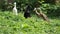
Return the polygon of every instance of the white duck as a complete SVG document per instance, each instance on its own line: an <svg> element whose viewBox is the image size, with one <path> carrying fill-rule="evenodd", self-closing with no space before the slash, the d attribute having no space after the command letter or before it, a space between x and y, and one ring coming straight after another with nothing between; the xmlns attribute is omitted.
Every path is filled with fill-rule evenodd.
<svg viewBox="0 0 60 34"><path fill-rule="evenodd" d="M15 15L19 15L18 14L16 6L16 2L14 2L14 5L13 12Z"/></svg>

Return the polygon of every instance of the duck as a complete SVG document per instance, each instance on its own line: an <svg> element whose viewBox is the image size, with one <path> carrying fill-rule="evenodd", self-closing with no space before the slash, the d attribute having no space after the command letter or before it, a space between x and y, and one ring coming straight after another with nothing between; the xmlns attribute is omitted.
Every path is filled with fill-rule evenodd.
<svg viewBox="0 0 60 34"><path fill-rule="evenodd" d="M14 2L13 13L13 14L18 15L17 9L16 6L16 2Z"/></svg>

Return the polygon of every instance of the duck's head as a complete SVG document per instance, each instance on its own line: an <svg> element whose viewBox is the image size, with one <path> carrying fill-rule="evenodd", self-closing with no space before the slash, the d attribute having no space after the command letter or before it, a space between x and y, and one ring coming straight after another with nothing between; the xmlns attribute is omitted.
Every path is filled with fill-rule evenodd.
<svg viewBox="0 0 60 34"><path fill-rule="evenodd" d="M14 2L14 5L16 5L16 2Z"/></svg>

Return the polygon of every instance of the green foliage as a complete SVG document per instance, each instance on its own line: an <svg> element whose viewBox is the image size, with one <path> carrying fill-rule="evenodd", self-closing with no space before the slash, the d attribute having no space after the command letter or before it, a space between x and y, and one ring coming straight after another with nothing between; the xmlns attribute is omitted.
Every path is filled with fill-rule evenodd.
<svg viewBox="0 0 60 34"><path fill-rule="evenodd" d="M47 9L51 9L52 8L52 10L55 8L54 6L53 8L51 6L52 6L52 4L50 5L50 3L55 3L54 1L56 1L56 0L51 0L51 1L48 0L13 0L14 2L17 2L17 8L18 10L23 10L25 6L26 7L26 4L28 4L31 5L32 8L34 8L36 3L40 3L41 5L40 6L45 7L45 9L44 8L41 9L46 10L46 7ZM7 3L8 2L8 0L4 0L0 2L0 7L1 7L1 9L4 9L2 8L3 6L3 5L5 10L12 10L12 7L13 7L13 2L11 2L11 5L9 5L9 3ZM47 2L46 4L45 2ZM49 3L49 2L51 2ZM44 6L43 5L44 5ZM56 5L55 6L56 6ZM48 6L48 7L47 7ZM51 8L50 8L51 7Z"/></svg>
<svg viewBox="0 0 60 34"><path fill-rule="evenodd" d="M18 16L14 15L11 11L6 11L4 12L0 11L0 34L60 34L60 19L51 19L50 18L51 22L47 22L42 19L37 17L36 15L32 15L32 17L30 18L25 19L23 16L24 13L20 12L19 14L18 12Z"/></svg>
<svg viewBox="0 0 60 34"><path fill-rule="evenodd" d="M59 0L49 0L51 1L47 0L44 0L46 4L47 3L52 4L57 4L55 3Z"/></svg>

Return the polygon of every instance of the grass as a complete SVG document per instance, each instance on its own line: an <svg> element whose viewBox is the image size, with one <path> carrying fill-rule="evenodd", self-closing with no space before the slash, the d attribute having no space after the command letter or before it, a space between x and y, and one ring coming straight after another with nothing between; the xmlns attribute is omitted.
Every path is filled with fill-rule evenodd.
<svg viewBox="0 0 60 34"><path fill-rule="evenodd" d="M32 17L27 19L26 20L23 16L23 13L21 12L17 15L19 16L14 15L12 12L6 11L4 12L0 11L0 34L60 34L60 19L51 19L50 18L51 22L47 22L42 19L37 17L36 15L32 15Z"/></svg>

